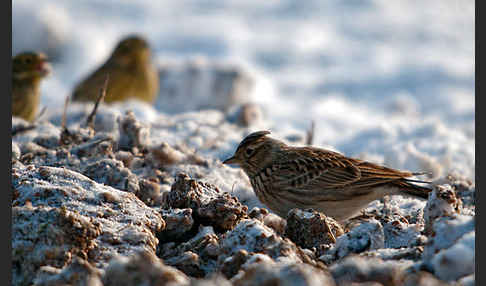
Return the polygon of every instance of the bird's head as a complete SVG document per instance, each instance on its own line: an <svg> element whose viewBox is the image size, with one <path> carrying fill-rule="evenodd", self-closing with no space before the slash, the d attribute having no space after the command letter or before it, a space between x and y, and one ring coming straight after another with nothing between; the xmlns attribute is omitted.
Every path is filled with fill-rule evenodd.
<svg viewBox="0 0 486 286"><path fill-rule="evenodd" d="M140 36L136 35L132 35L125 38L118 43L113 52L111 56L110 60L115 62L121 65L132 65L138 63L145 63L149 61L151 56L150 48L148 43L145 39Z"/></svg>
<svg viewBox="0 0 486 286"><path fill-rule="evenodd" d="M34 80L42 78L48 75L51 71L51 67L47 61L47 57L45 54L38 52L23 52L18 54L13 58L12 67L12 75L14 79L29 79Z"/></svg>
<svg viewBox="0 0 486 286"><path fill-rule="evenodd" d="M259 131L250 134L244 138L238 146L233 156L223 161L223 164L232 164L239 165L248 175L252 175L259 171L266 166L270 165L277 153L278 149L285 145L284 143L266 136L266 135L270 134L270 131Z"/></svg>

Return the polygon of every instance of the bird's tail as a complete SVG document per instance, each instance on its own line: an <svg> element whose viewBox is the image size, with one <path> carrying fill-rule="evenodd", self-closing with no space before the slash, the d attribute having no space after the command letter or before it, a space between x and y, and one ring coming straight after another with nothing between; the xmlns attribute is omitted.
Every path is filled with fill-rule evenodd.
<svg viewBox="0 0 486 286"><path fill-rule="evenodd" d="M403 179L398 183L398 187L399 187L401 192L408 195L422 198L427 199L429 194L432 190L432 188L427 186L421 186L414 183L430 183L430 182L415 180L407 179Z"/></svg>

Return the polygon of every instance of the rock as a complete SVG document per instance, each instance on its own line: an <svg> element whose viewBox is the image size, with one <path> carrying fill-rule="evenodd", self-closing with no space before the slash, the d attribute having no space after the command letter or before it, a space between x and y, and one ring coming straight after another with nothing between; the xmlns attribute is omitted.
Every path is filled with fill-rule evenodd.
<svg viewBox="0 0 486 286"><path fill-rule="evenodd" d="M472 286L476 285L475 282L475 274L471 274L471 275L466 276L458 280L458 284L462 286Z"/></svg>
<svg viewBox="0 0 486 286"><path fill-rule="evenodd" d="M249 217L252 218L259 220L267 226L271 228L278 234L282 236L284 234L287 223L287 221L279 216L275 214L271 213L266 209L265 208L253 207L249 214Z"/></svg>
<svg viewBox="0 0 486 286"><path fill-rule="evenodd" d="M119 150L121 151L117 151L114 155L116 160L123 162L124 167L129 168L133 167L132 166L132 163L134 159L134 155L130 152L126 151Z"/></svg>
<svg viewBox="0 0 486 286"><path fill-rule="evenodd" d="M213 228L200 226L199 231L195 236L186 242L179 243L177 244L173 242L162 244L159 248L158 254L167 264L175 267L190 276L201 277L209 274L215 272L217 265L217 259L221 253L220 248L219 237L214 232Z"/></svg>
<svg viewBox="0 0 486 286"><path fill-rule="evenodd" d="M21 154L24 155L30 153L31 153L35 156L41 156L45 155L49 152L47 148L41 146L33 142L28 142L21 144L20 147Z"/></svg>
<svg viewBox="0 0 486 286"><path fill-rule="evenodd" d="M243 264L245 264L252 255L248 253L249 252L243 249L241 249L233 255L224 260L221 264L220 269L221 273L227 277L227 278L231 278L237 274L241 268ZM273 260L269 257L267 258L271 261Z"/></svg>
<svg viewBox="0 0 486 286"><path fill-rule="evenodd" d="M59 136L53 135L42 135L42 134L34 138L33 142L45 148L52 149L53 149L59 146Z"/></svg>
<svg viewBox="0 0 486 286"><path fill-rule="evenodd" d="M166 263L180 270L187 275L191 277L195 277L200 278L205 276L205 272L201 266L201 259L199 255L191 251L187 251L177 256L171 257L166 259Z"/></svg>
<svg viewBox="0 0 486 286"><path fill-rule="evenodd" d="M380 222L374 219L371 219L357 226L347 233L337 238L337 242L327 251L319 259L323 261L328 265L335 260L345 257L353 253L360 253L369 250L374 250L384 248L384 233L383 228Z"/></svg>
<svg viewBox="0 0 486 286"><path fill-rule="evenodd" d="M129 169L124 167L122 162L116 160L110 159L101 159L90 164L86 166L82 172L85 175L97 182L103 184L113 187L117 189L129 192L136 194L140 191L139 182L137 176L132 173Z"/></svg>
<svg viewBox="0 0 486 286"><path fill-rule="evenodd" d="M43 266L40 268L34 281L34 285L39 286L76 285L103 286L101 280L102 272L93 266L88 261L74 256L72 263L61 270L50 266Z"/></svg>
<svg viewBox="0 0 486 286"><path fill-rule="evenodd" d="M95 136L95 131L91 128L81 127L77 127L79 128L70 128L72 129L67 128L63 130L62 130L59 141L60 145L68 146L77 145L81 144L88 141L93 138L94 134Z"/></svg>
<svg viewBox="0 0 486 286"><path fill-rule="evenodd" d="M287 222L285 230L285 235L302 248L309 248L317 247L322 244L329 244L336 243L336 238L344 234L344 231L340 224L330 217L327 217L322 213L309 209L305 210L293 209L289 211L287 218Z"/></svg>
<svg viewBox="0 0 486 286"><path fill-rule="evenodd" d="M118 286L129 285L189 285L190 280L184 273L172 267L166 265L152 253L147 251L143 251L134 254L128 257L124 256L118 256L111 262L107 268L102 280L104 286L114 285Z"/></svg>
<svg viewBox="0 0 486 286"><path fill-rule="evenodd" d="M404 218L401 219L395 219L390 221L383 224L383 228L385 237L385 248L390 248L394 249L404 247L419 245L423 244L425 238L420 234L423 229L423 224L411 224Z"/></svg>
<svg viewBox="0 0 486 286"><path fill-rule="evenodd" d="M135 194L139 199L149 206L159 206L163 205L163 194L162 194L160 185L147 179L140 179L139 182L139 189Z"/></svg>
<svg viewBox="0 0 486 286"><path fill-rule="evenodd" d="M180 173L177 177L175 182L172 186L167 198L167 205L173 208L191 208L193 211L193 216L196 221L204 225L210 225L214 227L216 231L224 231L232 229L242 218L246 217L247 207L241 204L238 199L226 193L221 192L218 188L212 185L194 180L185 174Z"/></svg>
<svg viewBox="0 0 486 286"><path fill-rule="evenodd" d="M434 183L438 185L450 185L454 191L456 195L463 203L463 207L466 207L474 209L475 207L475 184L471 180L460 174L456 172L451 172L446 176L438 180Z"/></svg>
<svg viewBox="0 0 486 286"><path fill-rule="evenodd" d="M251 265L243 272L230 279L234 286L257 285L280 285L284 286L297 285L313 285L317 286L324 285L336 285L331 275L327 272L323 270L306 264L292 263L256 263Z"/></svg>
<svg viewBox="0 0 486 286"><path fill-rule="evenodd" d="M192 150L183 144L179 145L174 148L168 144L163 141L160 145L151 147L150 146L149 151L148 162L156 168L162 168L167 169L174 165L185 164L198 165L206 167L209 167L209 161L198 154L196 154L195 150Z"/></svg>
<svg viewBox="0 0 486 286"><path fill-rule="evenodd" d="M330 267L330 270L335 280L337 285L354 285L350 283L380 282L380 285L401 285L400 283L404 276L404 267L395 261L382 261L381 259L373 258L368 258L352 255L345 258L338 263Z"/></svg>
<svg viewBox="0 0 486 286"><path fill-rule="evenodd" d="M413 261L418 261L422 258L423 248L422 246L410 246L412 247L390 248L384 248L373 250L363 252L358 255L365 257L373 257L378 258L384 260L399 260L412 262Z"/></svg>
<svg viewBox="0 0 486 286"><path fill-rule="evenodd" d="M160 168L168 165L179 164L187 160L187 155L173 148L169 144L162 142L161 144L155 147L150 148L150 153L151 159L154 163L154 165Z"/></svg>
<svg viewBox="0 0 486 286"><path fill-rule="evenodd" d="M150 129L141 122L135 118L135 114L131 111L127 111L124 116L120 117L118 122L119 130L119 136L118 147L123 150L131 150L134 148L143 149L148 145L149 141L149 137Z"/></svg>
<svg viewBox="0 0 486 286"><path fill-rule="evenodd" d="M437 185L429 196L427 203L424 209L425 228L425 232L428 233L432 230L435 220L440 217L449 216L459 213L459 209L462 204L460 200L456 196L454 190L448 185Z"/></svg>
<svg viewBox="0 0 486 286"><path fill-rule="evenodd" d="M56 154L54 150L47 149L35 143L30 142L20 144L20 150L22 154L19 159L23 164L31 164L38 165L42 162L46 160L53 160Z"/></svg>
<svg viewBox="0 0 486 286"><path fill-rule="evenodd" d="M284 257L291 261L298 262L313 263L311 258L308 253L305 252L288 239L285 239L279 236L270 228L259 222L260 221L244 219L232 230L223 234L221 244L221 253L218 259L221 263L227 258L236 254L241 250L245 250L249 253L253 252L266 254L273 259L277 259L280 257Z"/></svg>
<svg viewBox="0 0 486 286"><path fill-rule="evenodd" d="M448 284L444 281L438 279L432 274L428 272L424 271L421 271L417 273L412 273L405 276L403 280L403 284L399 284L399 285L408 286L443 286Z"/></svg>
<svg viewBox="0 0 486 286"><path fill-rule="evenodd" d="M161 210L161 215L165 222L166 222L166 226L164 230L158 233L158 238L161 243L168 241L177 241L183 239L187 237L189 231L193 228L194 222L192 215L192 208L186 208L184 209L175 209Z"/></svg>
<svg viewBox="0 0 486 286"><path fill-rule="evenodd" d="M97 133L94 137L90 139L86 142L76 145L71 148L70 153L79 157L101 157L114 158L113 150L114 148L113 146L114 140L112 136L102 133Z"/></svg>
<svg viewBox="0 0 486 286"><path fill-rule="evenodd" d="M214 275L210 275L210 277L203 279L195 279L191 280L191 282L190 286L211 286L215 285L222 286L232 286L231 282L225 278L225 277L219 274L212 274Z"/></svg>

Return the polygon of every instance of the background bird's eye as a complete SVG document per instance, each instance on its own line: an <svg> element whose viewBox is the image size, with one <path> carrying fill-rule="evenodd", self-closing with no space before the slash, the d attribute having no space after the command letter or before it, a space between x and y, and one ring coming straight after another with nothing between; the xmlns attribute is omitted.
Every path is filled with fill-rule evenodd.
<svg viewBox="0 0 486 286"><path fill-rule="evenodd" d="M250 156L254 151L255 150L251 148L247 148L246 151L245 150L247 156Z"/></svg>

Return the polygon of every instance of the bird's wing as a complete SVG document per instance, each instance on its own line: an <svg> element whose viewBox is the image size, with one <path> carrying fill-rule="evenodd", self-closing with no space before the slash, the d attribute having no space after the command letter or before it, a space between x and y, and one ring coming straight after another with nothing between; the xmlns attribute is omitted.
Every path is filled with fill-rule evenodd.
<svg viewBox="0 0 486 286"><path fill-rule="evenodd" d="M361 174L361 178L352 184L355 187L368 187L395 181L399 180L403 180L414 175L414 173L403 171L401 171L372 163L355 159L352 159L354 165L360 169Z"/></svg>
<svg viewBox="0 0 486 286"><path fill-rule="evenodd" d="M376 186L392 182L400 181L415 174L408 172L403 172L368 162L346 157L341 154L333 152L315 148L306 147L297 149L289 152L287 158L274 163L273 165L263 170L266 180L263 180L268 187L279 190L291 192L295 195L300 195L304 196L313 195L322 199L332 199L336 200L349 198L350 192L354 194L365 194L371 191L370 187Z"/></svg>
<svg viewBox="0 0 486 286"><path fill-rule="evenodd" d="M72 97L73 101L95 101L99 95L100 90L103 85L107 75L102 76L101 74L102 69L99 69L84 79L79 83L78 83L73 92Z"/></svg>
<svg viewBox="0 0 486 286"><path fill-rule="evenodd" d="M361 178L361 173L360 169L345 157L340 154L323 150L314 150L310 147L303 150L299 150L297 154L293 156L291 152L288 160L274 163L273 181L275 187L284 188L282 187L299 188L304 189L315 186L321 189L333 189L345 186L353 183L357 181Z"/></svg>

